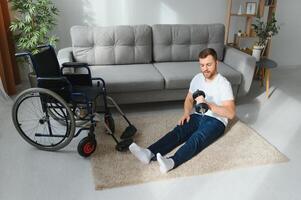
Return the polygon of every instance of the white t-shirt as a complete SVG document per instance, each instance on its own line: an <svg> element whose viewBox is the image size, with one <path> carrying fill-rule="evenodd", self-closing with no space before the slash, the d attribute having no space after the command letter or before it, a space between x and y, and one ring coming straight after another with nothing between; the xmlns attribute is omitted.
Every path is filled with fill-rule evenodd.
<svg viewBox="0 0 301 200"><path fill-rule="evenodd" d="M231 85L228 80L224 77L222 75L218 74L216 76L213 80L207 81L206 82L205 78L202 73L198 73L192 80L190 84L189 92L194 93L197 89L204 91L205 95L205 100L210 103L213 103L217 105L222 105L222 101L234 100L233 92L231 86ZM205 113L205 115L213 117L221 121L226 126L228 122L228 119L217 114L212 112L213 111L209 110ZM196 113L199 114L201 113Z"/></svg>

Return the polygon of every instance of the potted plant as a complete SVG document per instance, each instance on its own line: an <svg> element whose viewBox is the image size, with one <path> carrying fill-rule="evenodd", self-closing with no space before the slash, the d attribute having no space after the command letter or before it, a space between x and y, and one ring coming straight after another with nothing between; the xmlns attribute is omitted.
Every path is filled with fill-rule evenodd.
<svg viewBox="0 0 301 200"><path fill-rule="evenodd" d="M58 14L58 10L50 0L9 0L10 3L15 16L10 25L10 30L14 33L16 48L20 51L27 51L35 54L39 52L36 46L43 44L50 44L54 46L58 40L58 37L50 34L56 24L56 18ZM34 87L36 84L34 71L32 65L28 59L21 61L17 61L22 63L29 66L29 78L31 86Z"/></svg>
<svg viewBox="0 0 301 200"><path fill-rule="evenodd" d="M271 38L272 36L277 35L280 28L277 24L277 21L275 17L275 13L273 13L271 20L270 20L265 23L266 22L259 20L261 19L257 19L255 24L252 24L253 29L256 34L258 38L258 40L253 47L253 52L252 54L256 59L258 62L263 51L263 49L265 49L268 42Z"/></svg>

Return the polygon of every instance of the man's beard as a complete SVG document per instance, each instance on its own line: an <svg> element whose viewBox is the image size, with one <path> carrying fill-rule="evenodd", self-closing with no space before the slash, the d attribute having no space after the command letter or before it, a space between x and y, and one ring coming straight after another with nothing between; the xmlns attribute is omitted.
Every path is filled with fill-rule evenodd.
<svg viewBox="0 0 301 200"><path fill-rule="evenodd" d="M211 79L215 76L216 72L204 71L203 74L206 79Z"/></svg>

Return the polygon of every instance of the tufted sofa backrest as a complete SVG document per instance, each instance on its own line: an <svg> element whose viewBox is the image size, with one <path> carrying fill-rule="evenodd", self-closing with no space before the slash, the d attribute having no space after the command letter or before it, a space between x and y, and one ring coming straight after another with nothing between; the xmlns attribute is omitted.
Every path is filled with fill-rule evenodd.
<svg viewBox="0 0 301 200"><path fill-rule="evenodd" d="M73 26L71 29L71 37L74 57L76 62L85 62L91 65L120 64L127 64L150 63L152 60L152 35L151 27L147 25L138 25L134 26L122 26L100 27L78 26Z"/></svg>
<svg viewBox="0 0 301 200"><path fill-rule="evenodd" d="M190 61L197 61L199 52L203 49L210 47L216 50L219 60L222 60L224 55L224 40L225 28L223 24L176 24L172 25L166 24L158 24L151 27L147 25L140 25L128 26L124 25L118 26L101 27L81 26L73 26L71 29L71 37L74 57L76 62L85 62L90 65L139 64L155 62Z"/></svg>
<svg viewBox="0 0 301 200"><path fill-rule="evenodd" d="M225 28L223 24L177 24L173 25L163 24L152 25L153 41L153 58L155 62L185 61L197 61L199 52L205 48L212 48L216 50L219 61L223 59L224 45L224 40Z"/></svg>

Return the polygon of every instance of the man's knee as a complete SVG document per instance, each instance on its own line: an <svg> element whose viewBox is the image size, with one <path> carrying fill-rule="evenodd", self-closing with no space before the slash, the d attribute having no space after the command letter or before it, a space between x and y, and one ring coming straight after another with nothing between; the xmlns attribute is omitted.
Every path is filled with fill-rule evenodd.
<svg viewBox="0 0 301 200"><path fill-rule="evenodd" d="M186 137L185 128L182 124L182 126L180 125L178 125L173 129L172 134L175 134L177 136L177 140L178 142L181 141Z"/></svg>
<svg viewBox="0 0 301 200"><path fill-rule="evenodd" d="M218 139L221 134L217 134L218 132L218 130L215 131L215 132L203 130L199 130L195 132L189 140L191 139L193 144L195 147L196 148L201 150L207 147Z"/></svg>
<svg viewBox="0 0 301 200"><path fill-rule="evenodd" d="M177 125L173 130L171 133L174 134L176 134L178 142L179 141L186 141L193 133L196 129L196 127L195 127L191 124L186 124L182 125Z"/></svg>
<svg viewBox="0 0 301 200"><path fill-rule="evenodd" d="M189 142L191 146L192 147L198 152L202 150L203 149L205 145L203 144L206 142L206 138L204 136L202 132L195 132L189 139L187 142Z"/></svg>

